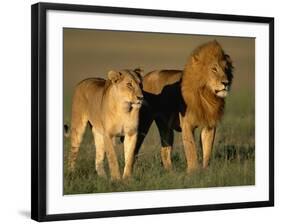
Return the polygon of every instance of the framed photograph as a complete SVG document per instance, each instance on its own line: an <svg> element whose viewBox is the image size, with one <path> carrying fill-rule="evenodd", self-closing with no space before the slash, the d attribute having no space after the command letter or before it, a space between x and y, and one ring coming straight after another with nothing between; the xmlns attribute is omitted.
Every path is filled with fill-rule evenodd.
<svg viewBox="0 0 281 224"><path fill-rule="evenodd" d="M274 206L274 18L143 9L45 3L32 4L32 201L31 215L33 220L46 221L106 217L169 213Z"/></svg>

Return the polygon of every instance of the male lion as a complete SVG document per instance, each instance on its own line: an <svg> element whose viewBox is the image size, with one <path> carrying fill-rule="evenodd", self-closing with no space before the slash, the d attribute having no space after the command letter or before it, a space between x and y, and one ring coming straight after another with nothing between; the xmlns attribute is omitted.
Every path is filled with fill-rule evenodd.
<svg viewBox="0 0 281 224"><path fill-rule="evenodd" d="M134 156L134 151L137 138L137 134L139 113L143 98L141 87L140 89L142 70L136 69L134 70L108 71L108 80L97 78L90 78L82 81L76 86L72 103L71 133L71 149L68 162L70 170L74 169L80 145L87 123L92 127L92 134L94 135L96 150L96 170L98 175L105 177L104 164L103 165L105 153L106 153L109 164L112 179L120 179L120 174L118 162L113 142L115 136L125 136L124 148L125 160L125 166L123 174L123 178L129 177L132 171Z"/></svg>
<svg viewBox="0 0 281 224"><path fill-rule="evenodd" d="M188 172L198 169L198 164L197 151L195 145L194 132L197 127L201 128L201 144L203 151L203 169L208 166L215 135L216 127L223 114L224 106L224 99L227 95L231 84L233 67L230 57L224 53L223 49L217 41L213 41L204 44L195 49L188 60L184 70L163 70L151 72L144 76L143 81L143 88L145 101L147 106L142 107L140 113L140 118L139 133L136 148L137 153L145 136L152 122L155 121L159 131L161 140L161 157L164 169L172 169L171 157L171 153L173 142L173 130L182 131L182 136L185 154L188 167Z"/></svg>

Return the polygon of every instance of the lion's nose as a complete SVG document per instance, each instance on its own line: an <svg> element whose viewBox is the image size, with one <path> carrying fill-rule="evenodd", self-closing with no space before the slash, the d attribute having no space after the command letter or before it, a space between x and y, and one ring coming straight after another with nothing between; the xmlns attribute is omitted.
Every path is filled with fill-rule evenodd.
<svg viewBox="0 0 281 224"><path fill-rule="evenodd" d="M227 80L223 80L222 83L223 85L227 86L229 83L229 81Z"/></svg>
<svg viewBox="0 0 281 224"><path fill-rule="evenodd" d="M145 98L142 96L137 96L137 99L141 101Z"/></svg>

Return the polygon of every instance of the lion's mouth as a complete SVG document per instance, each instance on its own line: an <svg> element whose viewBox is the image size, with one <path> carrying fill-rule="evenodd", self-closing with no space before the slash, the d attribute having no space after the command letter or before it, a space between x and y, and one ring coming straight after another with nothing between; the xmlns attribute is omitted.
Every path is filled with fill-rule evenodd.
<svg viewBox="0 0 281 224"><path fill-rule="evenodd" d="M219 97L224 98L227 96L228 92L228 88L226 88L219 90L215 90L215 94Z"/></svg>
<svg viewBox="0 0 281 224"><path fill-rule="evenodd" d="M143 100L135 100L137 101L133 101L127 102L127 103L129 107L129 108L136 107L141 107L143 103Z"/></svg>
<svg viewBox="0 0 281 224"><path fill-rule="evenodd" d="M221 89L223 90L215 90L216 95L217 93L227 91L226 89Z"/></svg>
<svg viewBox="0 0 281 224"><path fill-rule="evenodd" d="M143 102L143 100L138 100L130 103L133 105L141 105Z"/></svg>

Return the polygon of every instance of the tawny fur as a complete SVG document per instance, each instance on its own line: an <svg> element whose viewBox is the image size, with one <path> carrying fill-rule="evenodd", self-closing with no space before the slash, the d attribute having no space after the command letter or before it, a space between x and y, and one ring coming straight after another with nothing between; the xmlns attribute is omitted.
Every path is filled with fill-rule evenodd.
<svg viewBox="0 0 281 224"><path fill-rule="evenodd" d="M69 154L69 169L74 170L76 161L83 136L87 123L91 123L92 131L94 136L96 148L96 169L99 176L106 176L104 169L104 158L106 153L109 164L112 179L120 179L120 172L116 153L114 149L114 137L119 136L125 136L124 150L125 158L125 166L123 174L123 178L129 177L132 171L134 156L134 151L136 142L138 125L139 111L142 101L143 95L140 87L142 70L136 69L134 70L110 71L107 80L99 78L91 78L84 80L78 84L75 90L72 103L71 134L71 150Z"/></svg>
<svg viewBox="0 0 281 224"><path fill-rule="evenodd" d="M182 135L188 168L188 172L198 169L197 152L194 137L194 132L197 127L201 127L201 140L203 152L203 167L206 168L209 164L215 133L216 127L223 114L225 104L224 100L232 81L232 62L229 56L225 54L220 44L216 41L212 41L202 45L194 50L188 59L184 70L160 70L151 72L146 75L143 80L143 86L145 99L147 106L141 108L140 115L140 121L138 141L136 151L138 151L144 137L147 133L152 122L155 121L160 134L162 147L161 152L162 163L165 169L172 169L171 153L173 142L173 130L182 131Z"/></svg>
<svg viewBox="0 0 281 224"><path fill-rule="evenodd" d="M197 126L203 126L214 127L221 118L223 114L224 106L224 98L220 98L216 96L212 90L208 85L208 83L212 74L210 71L212 63L218 63L224 72L225 71L224 75L218 77L218 83L223 79L227 79L230 86L232 79L232 66L230 58L226 55L217 41L213 41L205 44L197 48L192 54L188 60L183 73L181 88L183 98L188 108L188 112L193 124ZM214 85L213 88L217 88Z"/></svg>

